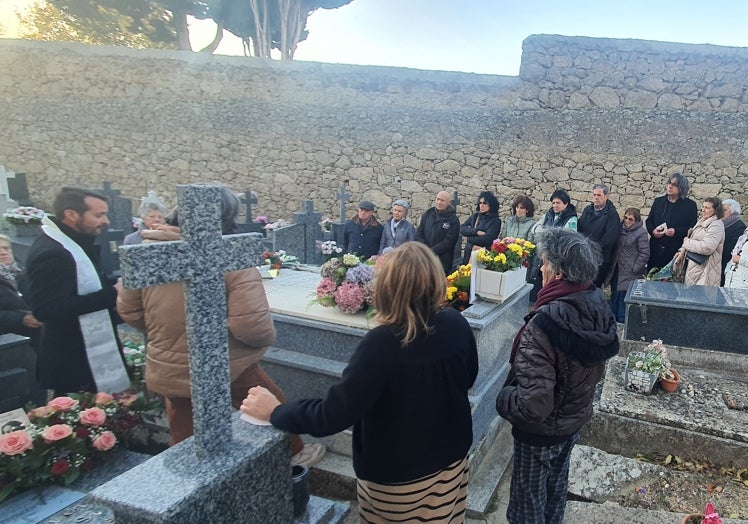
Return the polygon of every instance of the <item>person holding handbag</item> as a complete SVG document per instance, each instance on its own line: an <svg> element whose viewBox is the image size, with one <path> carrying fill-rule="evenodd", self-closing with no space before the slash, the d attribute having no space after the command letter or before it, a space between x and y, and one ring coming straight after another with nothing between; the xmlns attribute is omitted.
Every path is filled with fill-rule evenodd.
<svg viewBox="0 0 748 524"><path fill-rule="evenodd" d="M721 263L723 246L725 237L724 225L722 221L723 211L721 200L716 197L710 197L705 199L702 207L700 219L684 240L681 248L676 256L680 258L685 257L683 262L687 264L684 283L694 285L702 285L719 287L721 282L722 268Z"/></svg>

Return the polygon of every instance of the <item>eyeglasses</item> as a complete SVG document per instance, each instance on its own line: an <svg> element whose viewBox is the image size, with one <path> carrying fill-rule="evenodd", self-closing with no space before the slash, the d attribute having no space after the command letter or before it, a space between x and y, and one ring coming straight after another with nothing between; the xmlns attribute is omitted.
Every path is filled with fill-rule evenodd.
<svg viewBox="0 0 748 524"><path fill-rule="evenodd" d="M479 201L478 204L481 205L489 205L489 203L485 201Z"/></svg>
<svg viewBox="0 0 748 524"><path fill-rule="evenodd" d="M667 184L668 186L673 187L679 187L679 184L676 182L669 181Z"/></svg>

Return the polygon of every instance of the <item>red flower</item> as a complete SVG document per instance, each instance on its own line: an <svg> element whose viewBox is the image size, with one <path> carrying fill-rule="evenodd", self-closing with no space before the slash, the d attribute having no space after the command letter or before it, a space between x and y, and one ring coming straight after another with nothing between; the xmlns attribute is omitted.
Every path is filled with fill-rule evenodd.
<svg viewBox="0 0 748 524"><path fill-rule="evenodd" d="M52 464L51 469L51 473L56 476L60 476L67 472L70 468L70 463L66 460L58 460Z"/></svg>
<svg viewBox="0 0 748 524"><path fill-rule="evenodd" d="M499 254L502 253L506 252L508 250L508 246L504 243L498 242L499 243L494 243L492 246L492 250Z"/></svg>
<svg viewBox="0 0 748 524"><path fill-rule="evenodd" d="M84 439L88 437L90 433L90 432L87 428L83 427L79 427L76 431L76 437L80 439Z"/></svg>

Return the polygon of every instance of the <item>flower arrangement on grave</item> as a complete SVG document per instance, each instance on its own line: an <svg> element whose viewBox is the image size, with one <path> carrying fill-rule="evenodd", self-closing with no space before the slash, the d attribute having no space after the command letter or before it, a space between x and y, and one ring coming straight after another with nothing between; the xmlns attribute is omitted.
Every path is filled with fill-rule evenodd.
<svg viewBox="0 0 748 524"><path fill-rule="evenodd" d="M146 352L145 345L136 343L131 341L125 341L123 344L123 353L126 367L131 380L131 381L140 383L144 380L144 370L146 358Z"/></svg>
<svg viewBox="0 0 748 524"><path fill-rule="evenodd" d="M298 264L299 262L299 258L292 255L288 255L284 250L280 250L275 252L266 251L262 253L263 263L265 265L269 265L273 269L281 269L283 265Z"/></svg>
<svg viewBox="0 0 748 524"><path fill-rule="evenodd" d="M289 222L283 219L279 219L278 221L274 222L270 222L266 223L264 228L267 230L273 230L289 226L290 224Z"/></svg>
<svg viewBox="0 0 748 524"><path fill-rule="evenodd" d="M254 221L252 222L266 225L270 223L270 221L268 217L264 215L259 215L252 220Z"/></svg>
<svg viewBox="0 0 748 524"><path fill-rule="evenodd" d="M447 286L444 305L462 311L471 305L469 301L471 278L471 264L459 266L453 273L447 276Z"/></svg>
<svg viewBox="0 0 748 524"><path fill-rule="evenodd" d="M78 478L80 474L91 469L120 442L127 439L132 429L141 423L153 406L141 395L126 394L110 395L106 393L82 393L54 398L45 405L28 411L29 425L0 436L0 502L15 492L49 483L69 484Z"/></svg>
<svg viewBox="0 0 748 524"><path fill-rule="evenodd" d="M674 376L671 369L671 365L667 355L667 349L660 339L655 339L642 351L632 351L627 358L625 373L625 388L637 392L650 393L655 383L663 378L669 378Z"/></svg>
<svg viewBox="0 0 748 524"><path fill-rule="evenodd" d="M319 223L323 231L332 231L333 225L335 222L332 218L325 216Z"/></svg>
<svg viewBox="0 0 748 524"><path fill-rule="evenodd" d="M313 302L326 307L336 307L344 313L354 314L362 310L372 313L374 306L374 281L376 273L375 265L380 257L374 257L364 260L353 254L345 254L341 257L333 257L322 265L320 272L322 279L317 286Z"/></svg>
<svg viewBox="0 0 748 524"><path fill-rule="evenodd" d="M35 207L25 206L20 206L20 207L9 209L3 214L4 219L8 222L15 225L28 224L40 224L46 215L44 211Z"/></svg>
<svg viewBox="0 0 748 524"><path fill-rule="evenodd" d="M481 248L476 255L477 259L487 270L499 272L504 272L528 265L528 258L534 251L536 246L527 240L519 238L505 237L506 238L494 240L490 248L491 249Z"/></svg>
<svg viewBox="0 0 748 524"><path fill-rule="evenodd" d="M326 262L332 258L342 253L343 249L337 245L336 241L332 240L328 240L320 243L321 253L325 256Z"/></svg>

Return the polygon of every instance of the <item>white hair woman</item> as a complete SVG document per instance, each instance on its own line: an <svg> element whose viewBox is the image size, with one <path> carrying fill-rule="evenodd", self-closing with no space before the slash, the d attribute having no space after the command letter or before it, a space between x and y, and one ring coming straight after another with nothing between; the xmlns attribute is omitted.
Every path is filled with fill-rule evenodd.
<svg viewBox="0 0 748 524"><path fill-rule="evenodd" d="M147 196L141 199L141 204L139 208L139 215L141 222L139 229L124 238L124 245L134 245L142 243L143 239L141 235L141 230L153 230L165 225L165 217L167 210L160 198L156 196L155 191L149 191Z"/></svg>
<svg viewBox="0 0 748 524"><path fill-rule="evenodd" d="M251 388L241 411L286 431L321 436L332 435L353 425L353 466L358 479L357 492L361 520L367 522L464 522L468 471L467 456L472 440L471 416L468 392L476 377L478 369L476 343L467 321L456 310L440 308L446 289L441 263L427 246L416 242L408 242L388 253L376 280L375 297L378 326L367 333L355 351L339 382L331 387L324 399L307 399L281 403L263 388Z"/></svg>
<svg viewBox="0 0 748 524"><path fill-rule="evenodd" d="M511 423L514 440L514 462L507 515L508 522L514 524L532 522L559 523L563 521L567 494L569 458L582 426L592 417L592 404L596 385L604 374L606 360L618 353L619 345L615 319L601 290L593 285L601 259L600 247L583 235L565 228L552 228L539 233L538 255L541 260L542 288L538 294L533 310L514 339L510 360L512 367L509 376L496 401L497 412Z"/></svg>

